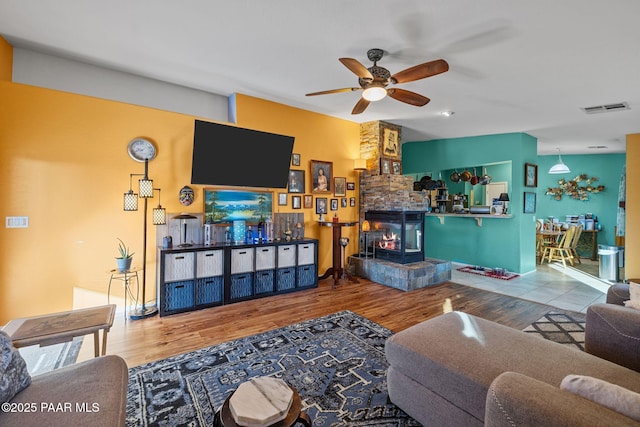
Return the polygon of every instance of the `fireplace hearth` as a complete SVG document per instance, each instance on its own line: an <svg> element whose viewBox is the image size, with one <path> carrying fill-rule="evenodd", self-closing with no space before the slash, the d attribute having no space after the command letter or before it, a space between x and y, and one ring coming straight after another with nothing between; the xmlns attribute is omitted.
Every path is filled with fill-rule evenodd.
<svg viewBox="0 0 640 427"><path fill-rule="evenodd" d="M424 261L423 236L424 212L420 211L367 211L364 218L370 223L370 230L366 236L366 255L370 254L375 258L402 264Z"/></svg>

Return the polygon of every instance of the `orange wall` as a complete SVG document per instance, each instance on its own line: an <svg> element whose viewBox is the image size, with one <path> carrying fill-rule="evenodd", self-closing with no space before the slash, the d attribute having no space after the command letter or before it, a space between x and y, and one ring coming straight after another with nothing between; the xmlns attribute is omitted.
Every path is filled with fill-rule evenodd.
<svg viewBox="0 0 640 427"><path fill-rule="evenodd" d="M625 272L626 278L640 278L640 223L638 220L640 217L640 193L634 191L635 185L640 182L640 134L631 134L626 137L626 202L625 259Z"/></svg>
<svg viewBox="0 0 640 427"><path fill-rule="evenodd" d="M29 216L29 229L2 229L0 247L0 325L13 318L71 309L74 287L106 293L109 270L115 267L117 237L123 238L135 253L134 264L142 259L142 212L123 212L122 195L129 189L129 173L143 173L143 165L130 159L126 151L127 142L140 135L153 140L158 148L158 156L149 166L149 175L154 181L154 186L162 189L162 203L168 212L200 212L202 208L202 186L193 185L197 198L191 206L185 207L178 202L179 189L190 183L190 175L194 117L84 96L0 81L0 216ZM276 131L296 137L295 150L300 153L308 176L308 159L333 161L336 175L353 179L353 161L359 149L359 125L349 122L240 95L237 108L240 125L266 131ZM308 224L318 217L305 210L308 235L322 238L319 269L323 271L330 266L330 236ZM150 224L148 256L147 295L155 295L155 231ZM122 289L117 285L111 295L122 296ZM355 208L347 208L347 216L356 217Z"/></svg>
<svg viewBox="0 0 640 427"><path fill-rule="evenodd" d="M7 43L5 39L0 36L0 81L11 81L12 79L13 53L13 49L11 45Z"/></svg>

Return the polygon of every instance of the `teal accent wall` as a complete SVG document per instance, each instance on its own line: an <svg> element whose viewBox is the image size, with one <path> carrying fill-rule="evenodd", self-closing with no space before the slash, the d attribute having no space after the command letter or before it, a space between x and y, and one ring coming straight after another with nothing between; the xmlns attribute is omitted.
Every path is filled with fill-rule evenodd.
<svg viewBox="0 0 640 427"><path fill-rule="evenodd" d="M435 179L443 178L452 193L467 192L468 188L451 187L449 176L451 170L456 169L460 172L466 168L487 167L487 172L495 181L508 181L509 210L514 216L508 219L484 218L481 228L473 218L455 217L444 217L444 225L436 216L428 216L425 221L424 247L426 256L469 264L490 267L500 267L519 273L534 271L536 267L535 250L535 214L523 214L524 163L537 163L537 139L524 133L503 134L425 141L405 142L402 147L403 171L405 175L420 177L428 173Z"/></svg>
<svg viewBox="0 0 640 427"><path fill-rule="evenodd" d="M592 155L562 155L562 160L571 170L570 174L552 175L547 173L550 167L558 162L558 155L538 156L538 168L537 208L536 217L543 219L553 216L564 222L566 215L578 215L588 213L593 213L601 224L602 232L598 233L598 244L615 245L615 229L618 203L618 195L620 179L626 160L626 154L594 154ZM565 195L558 201L552 196L545 194L549 187L558 187L558 180L562 178L570 180L581 174L586 174L591 177L598 177L598 183L605 186L605 191L598 193L590 193L587 201L577 200Z"/></svg>

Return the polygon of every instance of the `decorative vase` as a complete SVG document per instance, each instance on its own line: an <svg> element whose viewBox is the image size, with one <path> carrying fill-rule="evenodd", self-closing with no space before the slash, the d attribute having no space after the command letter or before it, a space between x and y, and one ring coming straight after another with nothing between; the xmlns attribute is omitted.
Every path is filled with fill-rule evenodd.
<svg viewBox="0 0 640 427"><path fill-rule="evenodd" d="M119 272L122 272L129 271L131 267L132 259L133 258L116 258L117 268Z"/></svg>

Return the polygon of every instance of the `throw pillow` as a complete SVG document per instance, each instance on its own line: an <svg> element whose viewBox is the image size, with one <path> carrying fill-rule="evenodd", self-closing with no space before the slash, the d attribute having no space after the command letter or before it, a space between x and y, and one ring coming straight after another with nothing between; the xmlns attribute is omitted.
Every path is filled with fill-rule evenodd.
<svg viewBox="0 0 640 427"><path fill-rule="evenodd" d="M640 309L640 284L632 282L630 282L629 285L630 300L624 301L625 306L636 309Z"/></svg>
<svg viewBox="0 0 640 427"><path fill-rule="evenodd" d="M622 414L635 420L640 422L640 394L621 387L593 377L578 375L567 375L561 382L560 388L578 395Z"/></svg>
<svg viewBox="0 0 640 427"><path fill-rule="evenodd" d="M13 346L9 337L4 331L0 330L0 403L4 403L9 401L19 392L31 384L31 377L28 372L26 363L18 351Z"/></svg>

